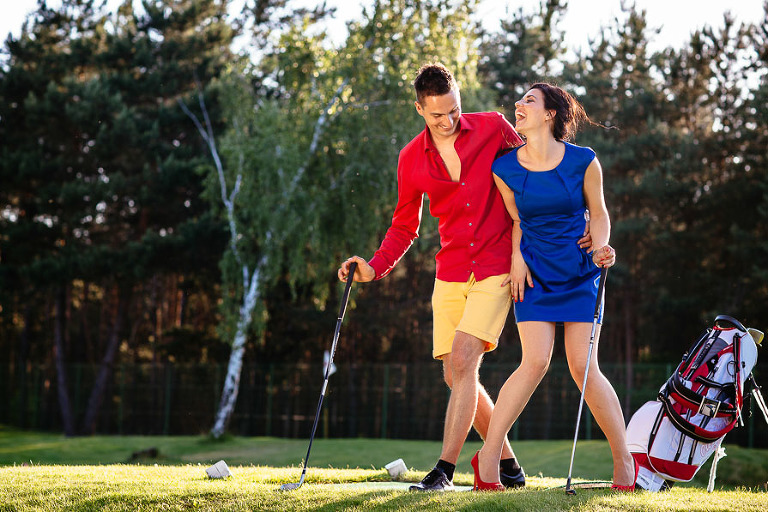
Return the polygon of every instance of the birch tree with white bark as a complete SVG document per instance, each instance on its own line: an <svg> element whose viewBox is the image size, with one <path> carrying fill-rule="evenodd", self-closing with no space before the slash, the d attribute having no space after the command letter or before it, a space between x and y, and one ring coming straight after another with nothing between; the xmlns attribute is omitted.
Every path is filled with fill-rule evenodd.
<svg viewBox="0 0 768 512"><path fill-rule="evenodd" d="M236 204L243 180L243 169L244 155L240 153L237 159L237 170L234 184L230 186L227 181L224 165L218 149L203 93L198 91L199 116L191 111L184 102L179 101L180 107L189 116L207 145L211 154L219 184L221 202L224 207L230 234L229 250L241 273L241 285L243 292L237 312L236 327L222 393L211 433L213 437L217 438L224 434L236 404L248 332L253 320L254 311L261 297L260 282L262 273L270 258L266 252L257 257L255 264L251 265L244 258L239 247L239 241L244 237L238 226ZM307 150L308 155L314 154L333 107L339 100L339 96L346 86L346 81L342 81L326 107L319 115L315 124L311 141ZM283 190L286 198L293 197L307 169L307 165L301 165L287 181ZM264 234L264 245L281 244L281 235L267 224ZM280 217L284 214L287 203L277 205L276 215ZM239 125L235 117L234 126ZM285 175L280 168L280 174Z"/></svg>

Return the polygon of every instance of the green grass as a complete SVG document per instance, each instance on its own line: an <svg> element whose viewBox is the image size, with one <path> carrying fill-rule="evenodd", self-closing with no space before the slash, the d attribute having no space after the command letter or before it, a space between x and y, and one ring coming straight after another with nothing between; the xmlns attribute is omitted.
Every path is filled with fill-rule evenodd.
<svg viewBox="0 0 768 512"><path fill-rule="evenodd" d="M93 510L122 511L145 510L186 511L190 510L233 511L353 510L366 511L448 510L479 511L491 510L550 511L568 510L591 511L621 510L654 512L663 510L687 512L720 510L761 511L768 509L768 495L764 492L751 492L747 490L717 491L711 494L700 488L674 488L668 493L637 493L633 495L618 494L607 490L579 490L576 496L566 496L562 489L553 487L564 484L564 480L532 477L524 490L493 493L454 492L441 494L342 488L329 483L386 479L386 472L374 470L311 469L304 486L294 492L279 491L279 484L298 480L298 469L251 466L231 467L234 477L226 480L210 480L205 477L203 465L176 466L109 465L101 466L36 466L0 468L0 511L88 511ZM418 479L422 473L406 475Z"/></svg>
<svg viewBox="0 0 768 512"><path fill-rule="evenodd" d="M298 481L308 441L270 438L228 438L219 442L203 437L110 437L66 438L59 435L23 432L0 428L0 511L65 510L256 510L277 511L300 510L547 510L601 511L605 510L674 511L768 510L768 495L764 489L768 476L768 451L726 446L728 455L718 466L718 491L706 494L707 467L703 468L694 483L675 486L670 493L640 493L622 496L603 489L580 490L574 498L563 493L570 455L571 441L528 441L515 443L515 448L529 476L526 489L498 494L460 492L441 494L423 494L392 490L341 487L327 484L355 482L390 482L383 465L397 458L403 458L410 469L404 480L417 481L432 467L441 447L439 442L355 439L317 439L313 445L306 485L293 492L280 492L279 485ZM579 441L574 469L575 480L609 480L611 467L609 449L604 441ZM469 458L481 444L474 442L466 444L457 468L456 485L472 485ZM224 480L209 480L204 468L223 458L235 477ZM160 456L132 461L132 453L156 447Z"/></svg>

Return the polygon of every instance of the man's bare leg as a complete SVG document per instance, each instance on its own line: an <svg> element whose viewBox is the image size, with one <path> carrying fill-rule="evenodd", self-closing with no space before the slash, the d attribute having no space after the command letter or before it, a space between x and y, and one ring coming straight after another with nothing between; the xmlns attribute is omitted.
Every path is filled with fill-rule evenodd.
<svg viewBox="0 0 768 512"><path fill-rule="evenodd" d="M421 483L411 486L410 490L452 490L451 482L453 471L470 428L474 426L484 440L487 433L494 407L493 403L485 389L479 383L479 368L485 348L485 341L457 330L453 343L453 352L442 356L445 383L452 389L446 413L442 452L436 468L427 475ZM510 471L513 486L524 485L524 474L518 466L512 466L517 468L518 473ZM513 459L514 454L505 436L502 451L502 459Z"/></svg>
<svg viewBox="0 0 768 512"><path fill-rule="evenodd" d="M442 450L440 458L455 465L462 447L475 418L478 405L479 387L479 368L485 345L484 341L457 330L453 343L452 352L449 359L449 364L452 383L450 396L446 412Z"/></svg>
<svg viewBox="0 0 768 512"><path fill-rule="evenodd" d="M485 439L494 405L486 390L479 384L479 369L485 346L485 341L457 330L452 353L444 356L443 361L446 382L452 390L446 414L442 453L440 458L455 465L471 426ZM514 453L507 439L505 439L502 452L502 458L514 458Z"/></svg>

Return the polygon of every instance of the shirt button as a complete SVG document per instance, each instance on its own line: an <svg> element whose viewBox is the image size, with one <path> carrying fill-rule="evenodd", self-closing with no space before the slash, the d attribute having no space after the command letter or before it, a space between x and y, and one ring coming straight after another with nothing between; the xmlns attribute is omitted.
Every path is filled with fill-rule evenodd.
<svg viewBox="0 0 768 512"><path fill-rule="evenodd" d="M471 227L473 224L470 222L468 225Z"/></svg>
<svg viewBox="0 0 768 512"><path fill-rule="evenodd" d="M463 182L462 181L461 186L465 186L465 182Z"/></svg>
<svg viewBox="0 0 768 512"><path fill-rule="evenodd" d="M476 264L476 260L475 262L473 259L472 264Z"/></svg>
<svg viewBox="0 0 768 512"><path fill-rule="evenodd" d="M474 243L470 243L470 247L474 247Z"/></svg>
<svg viewBox="0 0 768 512"><path fill-rule="evenodd" d="M466 206L469 207L470 205L470 203L466 203Z"/></svg>

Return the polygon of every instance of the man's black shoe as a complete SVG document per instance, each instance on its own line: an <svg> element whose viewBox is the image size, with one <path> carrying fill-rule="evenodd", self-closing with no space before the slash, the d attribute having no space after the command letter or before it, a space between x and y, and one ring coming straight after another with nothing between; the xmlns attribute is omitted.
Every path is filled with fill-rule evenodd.
<svg viewBox="0 0 768 512"><path fill-rule="evenodd" d="M502 471L500 474L500 480L504 487L511 489L517 488L521 488L525 486L525 475L524 471L522 467L520 467L519 471L512 475L507 474Z"/></svg>
<svg viewBox="0 0 768 512"><path fill-rule="evenodd" d="M454 487L452 481L448 479L444 472L440 468L435 467L427 474L421 482L410 486L408 490L415 491L453 491Z"/></svg>

